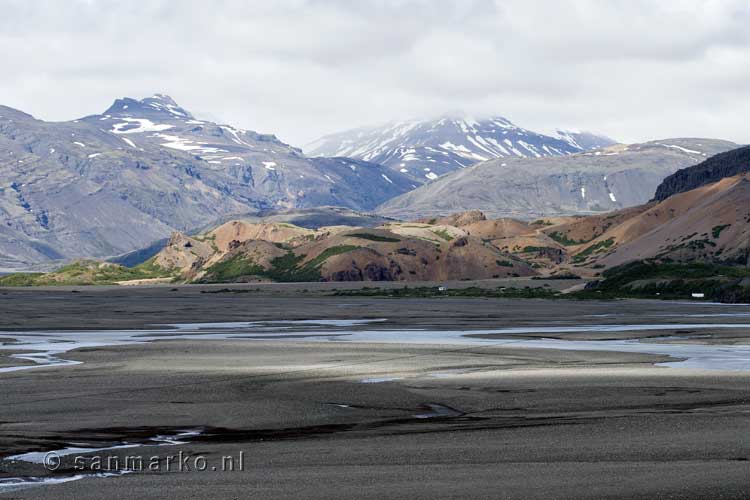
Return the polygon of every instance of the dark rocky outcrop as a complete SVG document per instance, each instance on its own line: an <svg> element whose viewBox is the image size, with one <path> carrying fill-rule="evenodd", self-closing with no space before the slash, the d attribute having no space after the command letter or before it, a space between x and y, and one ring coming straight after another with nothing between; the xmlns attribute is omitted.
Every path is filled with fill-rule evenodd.
<svg viewBox="0 0 750 500"><path fill-rule="evenodd" d="M685 192L720 180L725 177L729 177L750 171L750 145L718 154L697 165L682 169L667 177L658 187L653 201L662 201L675 194Z"/></svg>
<svg viewBox="0 0 750 500"><path fill-rule="evenodd" d="M349 281L394 281L394 276L390 269L376 263L369 263L362 269L358 268L355 263L352 263L352 268L341 270L331 273L329 277L330 281L340 282ZM396 271L400 274L401 271L399 267ZM391 267L393 268L394 263L391 263Z"/></svg>

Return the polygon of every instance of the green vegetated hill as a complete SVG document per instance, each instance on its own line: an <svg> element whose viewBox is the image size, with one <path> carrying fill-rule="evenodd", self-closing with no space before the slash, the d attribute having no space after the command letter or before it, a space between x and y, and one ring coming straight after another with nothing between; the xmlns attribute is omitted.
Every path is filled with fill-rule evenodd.
<svg viewBox="0 0 750 500"><path fill-rule="evenodd" d="M637 261L610 269L603 273L604 280L590 283L587 289L577 295L582 298L611 298L624 297L674 299L694 298L694 293L706 300L729 303L750 303L750 267L703 263L676 263L653 261Z"/></svg>
<svg viewBox="0 0 750 500"><path fill-rule="evenodd" d="M0 276L0 286L46 286L69 285L106 285L135 280L146 280L162 278L166 279L175 277L176 273L172 270L165 269L155 264L152 260L131 268L112 263L83 260L62 267L54 272L44 273L16 273Z"/></svg>

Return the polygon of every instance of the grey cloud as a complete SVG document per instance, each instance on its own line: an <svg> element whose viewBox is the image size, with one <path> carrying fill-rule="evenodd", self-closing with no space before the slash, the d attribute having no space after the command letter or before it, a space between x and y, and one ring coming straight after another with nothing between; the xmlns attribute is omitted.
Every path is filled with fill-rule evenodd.
<svg viewBox="0 0 750 500"><path fill-rule="evenodd" d="M629 141L681 135L711 136L750 143L750 133L743 120L750 108L745 87L750 78L750 2L746 0L599 1L383 0L362 1L326 0L235 1L164 0L148 2L0 0L0 49L3 54L3 76L0 80L0 102L48 119L69 119L103 110L115 97L167 92L189 109L202 109L237 125L274 134L299 146L325 133L370 123L463 110L479 115L502 114L529 128L549 129L560 125L587 128Z"/></svg>

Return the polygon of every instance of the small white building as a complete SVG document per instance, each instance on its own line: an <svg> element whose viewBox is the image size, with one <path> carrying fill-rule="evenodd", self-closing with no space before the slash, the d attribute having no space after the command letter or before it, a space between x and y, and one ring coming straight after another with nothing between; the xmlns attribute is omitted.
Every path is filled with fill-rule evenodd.
<svg viewBox="0 0 750 500"><path fill-rule="evenodd" d="M692 298L705 298L705 294L703 293L697 293L695 292L691 294Z"/></svg>

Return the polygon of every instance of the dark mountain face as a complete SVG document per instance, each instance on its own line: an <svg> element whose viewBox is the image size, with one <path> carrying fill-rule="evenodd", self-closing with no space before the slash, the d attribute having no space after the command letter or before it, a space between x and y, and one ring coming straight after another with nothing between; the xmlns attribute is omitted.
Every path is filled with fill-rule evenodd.
<svg viewBox="0 0 750 500"><path fill-rule="evenodd" d="M678 171L664 179L657 189L654 200L661 201L675 194L692 190L701 186L713 183L722 179L743 173L750 172L750 145L715 155L699 164Z"/></svg>
<svg viewBox="0 0 750 500"><path fill-rule="evenodd" d="M471 118L446 116L436 120L404 122L391 124L380 127L357 129L323 137L306 148L311 155L355 157L385 165L398 172L410 177L415 183L425 183L445 174L485 161L497 158L533 158L563 156L615 144L611 139L585 132L559 131L555 137L542 134L518 127L505 118L499 117L477 120Z"/></svg>
<svg viewBox="0 0 750 500"><path fill-rule="evenodd" d="M119 98L105 113L67 122L45 122L12 108L0 107L0 259L0 268L18 267L59 258L112 256L136 249L169 235L172 230L189 230L229 214L333 205L366 211L392 197L412 189L412 182L405 176L377 164L349 158L308 158L298 149L279 141L276 137L196 119L167 96L157 95L141 100Z"/></svg>

